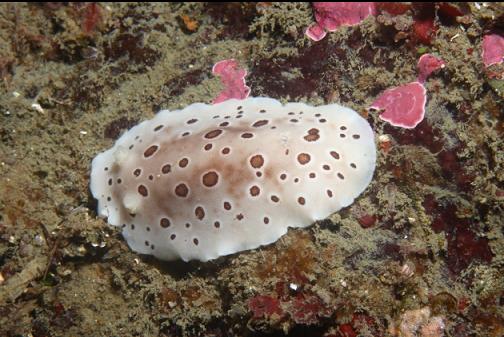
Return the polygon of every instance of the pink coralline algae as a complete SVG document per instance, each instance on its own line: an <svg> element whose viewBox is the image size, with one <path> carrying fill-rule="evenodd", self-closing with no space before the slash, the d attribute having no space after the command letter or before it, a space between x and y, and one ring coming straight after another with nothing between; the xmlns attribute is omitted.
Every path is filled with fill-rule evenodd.
<svg viewBox="0 0 504 337"><path fill-rule="evenodd" d="M482 57L485 68L495 64L499 64L503 62L504 58L504 37L497 34L492 34L484 36L482 46Z"/></svg>
<svg viewBox="0 0 504 337"><path fill-rule="evenodd" d="M221 83L223 84L224 88L217 97L212 101L213 105L233 98L238 99L244 99L248 97L251 89L246 85L245 80L247 73L246 69L240 69L237 61L233 59L218 61L213 67L212 72L221 78Z"/></svg>
<svg viewBox="0 0 504 337"><path fill-rule="evenodd" d="M377 11L375 3L367 2L342 2L338 3L328 2L314 2L313 5L315 18L317 22L309 26L305 34L314 41L319 41L324 38L326 34L326 30L330 32L337 30L340 27L345 25L350 26L358 24L370 15L376 15Z"/></svg>
<svg viewBox="0 0 504 337"><path fill-rule="evenodd" d="M413 82L394 88L388 89L384 92L372 103L371 108L384 111L379 117L393 125L406 128L413 128L423 120L425 114L426 90L424 86L419 82Z"/></svg>
<svg viewBox="0 0 504 337"><path fill-rule="evenodd" d="M423 119L425 114L426 94L426 90L424 84L428 76L434 71L444 67L445 63L440 59L429 54L425 54L420 58L417 66L419 71L418 80L395 88L387 89L370 105L370 109L383 110L383 113L378 117L390 123L391 125L410 129L416 127Z"/></svg>
<svg viewBox="0 0 504 337"><path fill-rule="evenodd" d="M425 54L420 57L417 67L419 74L417 80L423 84L431 73L437 70L445 67L445 64L443 60L434 56L430 54Z"/></svg>

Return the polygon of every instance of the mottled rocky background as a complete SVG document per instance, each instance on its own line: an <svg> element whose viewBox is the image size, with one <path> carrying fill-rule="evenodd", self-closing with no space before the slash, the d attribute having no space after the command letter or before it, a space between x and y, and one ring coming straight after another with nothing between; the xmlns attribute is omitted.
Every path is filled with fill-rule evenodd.
<svg viewBox="0 0 504 337"><path fill-rule="evenodd" d="M504 145L503 65L485 70L481 60L482 34L504 31L503 3L421 4L384 8L379 16L368 18L358 26L340 29L316 43L306 38L303 32L314 19L310 3L262 3L192 4L98 4L90 3L0 4L0 336L268 336L287 334L291 336L504 336ZM209 102L221 91L220 81L211 74L213 63L234 57L249 73L247 80L253 95L318 104L338 102L363 113L377 132L379 159L373 183L352 206L307 229L292 230L275 244L204 263L161 262L131 252L118 232L96 216L95 203L88 189L90 164L95 154L110 147L123 131L164 108L175 109L194 102ZM382 90L415 80L417 58L428 51L444 59L447 67L429 78L426 119L412 131L392 127L365 110ZM414 27L417 20L433 20L436 31L423 37Z"/></svg>

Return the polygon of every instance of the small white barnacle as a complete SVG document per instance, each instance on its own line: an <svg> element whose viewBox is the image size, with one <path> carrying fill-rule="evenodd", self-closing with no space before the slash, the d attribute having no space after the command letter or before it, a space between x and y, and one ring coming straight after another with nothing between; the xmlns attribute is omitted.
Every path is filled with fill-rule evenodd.
<svg viewBox="0 0 504 337"><path fill-rule="evenodd" d="M194 259L204 261L274 242L287 232L288 227L305 227L351 204L356 197L365 190L372 178L376 159L374 135L368 123L354 111L336 104L315 107L300 103L283 104L271 98L248 98L243 100L232 99L215 105L197 103L176 111L161 110L153 119L141 123L122 135L112 148L96 156L92 162L91 191L98 200L98 213L112 225L121 227L126 241L134 251L166 260L182 259L186 261Z"/></svg>

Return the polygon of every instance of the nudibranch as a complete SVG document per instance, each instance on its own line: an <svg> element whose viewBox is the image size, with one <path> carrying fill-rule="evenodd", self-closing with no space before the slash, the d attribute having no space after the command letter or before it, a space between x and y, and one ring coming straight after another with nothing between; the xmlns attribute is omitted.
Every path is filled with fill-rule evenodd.
<svg viewBox="0 0 504 337"><path fill-rule="evenodd" d="M98 203L98 213L112 225L122 227L123 236L134 251L166 260L180 259L205 261L274 242L287 232L288 227L305 227L351 204L366 188L372 179L376 158L374 135L369 123L353 110L334 104L314 107L303 103L283 104L272 98L249 98L242 100L231 99L215 105L196 103L175 111L162 110L152 119L141 123L123 134L110 149L97 155L92 162L91 190Z"/></svg>

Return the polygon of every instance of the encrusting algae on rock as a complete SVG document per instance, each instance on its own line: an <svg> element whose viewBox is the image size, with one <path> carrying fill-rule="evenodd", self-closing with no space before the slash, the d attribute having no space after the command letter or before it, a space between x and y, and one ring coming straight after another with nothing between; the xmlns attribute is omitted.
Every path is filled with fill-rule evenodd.
<svg viewBox="0 0 504 337"><path fill-rule="evenodd" d="M100 154L92 161L91 190L98 202L99 215L108 218L108 222L115 226L122 226L123 234L131 248L139 253L150 254L165 260L182 259L186 261L194 259L205 261L274 242L287 232L288 227L305 227L349 205L369 184L374 172L376 157L373 131L367 121L352 110L336 104L314 107L301 103L289 103L285 105L271 98L250 98L243 100L232 99L216 105L193 104L180 111L161 111L153 119L144 122L125 133L112 148Z"/></svg>

